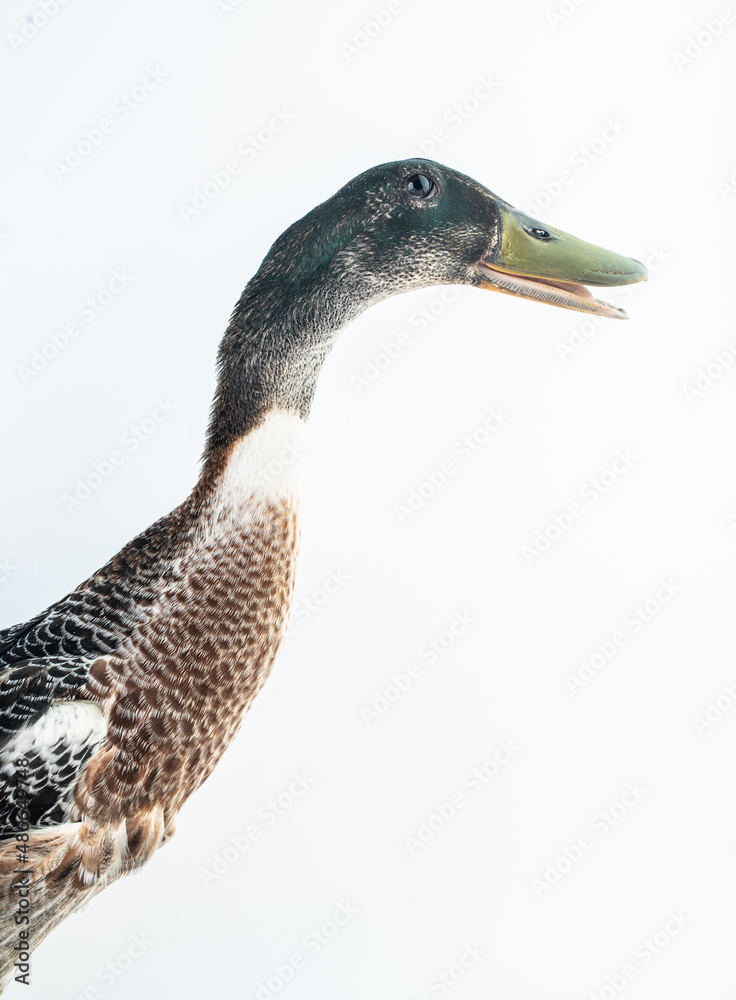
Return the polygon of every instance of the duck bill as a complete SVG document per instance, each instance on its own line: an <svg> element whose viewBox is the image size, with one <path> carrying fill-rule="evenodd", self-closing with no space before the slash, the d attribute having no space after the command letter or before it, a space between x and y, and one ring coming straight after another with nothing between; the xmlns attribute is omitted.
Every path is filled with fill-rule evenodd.
<svg viewBox="0 0 736 1000"><path fill-rule="evenodd" d="M626 285L647 279L647 270L640 262L611 252L578 239L564 232L550 227L505 204L497 202L500 225L499 238L492 254L477 263L476 269L480 276L480 287L539 301L561 307L618 319L629 318L624 310L594 297L585 285L600 286Z"/></svg>

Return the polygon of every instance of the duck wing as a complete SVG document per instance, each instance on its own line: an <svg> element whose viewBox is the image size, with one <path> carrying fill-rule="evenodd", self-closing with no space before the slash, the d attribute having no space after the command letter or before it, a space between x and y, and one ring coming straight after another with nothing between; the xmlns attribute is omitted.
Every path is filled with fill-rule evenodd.
<svg viewBox="0 0 736 1000"><path fill-rule="evenodd" d="M93 663L116 649L122 637L109 607L110 597L89 582L30 621L0 631L0 839L28 828L67 822L75 782L100 743L104 740L106 726L99 706L75 698L76 691L86 683Z"/></svg>

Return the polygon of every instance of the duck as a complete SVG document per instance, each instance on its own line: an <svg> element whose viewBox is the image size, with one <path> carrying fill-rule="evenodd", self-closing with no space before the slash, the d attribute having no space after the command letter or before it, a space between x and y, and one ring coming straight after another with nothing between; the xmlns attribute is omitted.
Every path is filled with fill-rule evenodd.
<svg viewBox="0 0 736 1000"><path fill-rule="evenodd" d="M647 279L642 263L608 251L531 218L471 178L437 162L421 158L386 162L360 174L278 236L237 302L217 353L217 381L199 477L186 501L138 535L76 589L27 622L0 630L0 983L30 982L31 954L58 924L118 879L143 867L173 834L181 807L211 774L268 677L285 636L294 588L304 487L307 423L321 368L341 331L367 308L394 295L437 285L465 285L610 318L626 319L625 311L594 296L587 286L619 286Z"/></svg>

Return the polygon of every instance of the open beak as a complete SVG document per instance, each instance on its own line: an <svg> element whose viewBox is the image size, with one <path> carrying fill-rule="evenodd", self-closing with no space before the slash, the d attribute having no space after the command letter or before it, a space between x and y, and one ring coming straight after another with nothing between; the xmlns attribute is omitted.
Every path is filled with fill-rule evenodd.
<svg viewBox="0 0 736 1000"><path fill-rule="evenodd" d="M647 279L647 270L640 262L615 254L539 222L503 203L497 202L500 218L500 231L497 246L489 257L478 262L475 267L481 277L480 287L541 301L557 306L613 318L628 319L624 310L594 297L585 285L601 286L629 284Z"/></svg>

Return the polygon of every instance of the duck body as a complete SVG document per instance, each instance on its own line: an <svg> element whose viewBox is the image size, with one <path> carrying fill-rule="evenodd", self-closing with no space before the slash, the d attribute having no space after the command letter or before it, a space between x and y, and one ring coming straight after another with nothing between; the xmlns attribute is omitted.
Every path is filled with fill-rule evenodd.
<svg viewBox="0 0 736 1000"><path fill-rule="evenodd" d="M30 669L54 673L53 662L74 663L74 675L65 674L36 723L13 732L0 753L0 822L7 839L0 842L0 906L6 913L18 906L13 886L19 860L14 833L25 829L20 807L28 808L35 833L22 860L36 870L32 913L37 940L116 878L140 868L174 832L177 813L188 797L209 775L239 729L245 713L268 677L285 635L296 570L302 486L304 421L294 414L274 413L236 448L212 489L198 489L184 504L133 541L95 575L31 626L2 636L13 643L1 655L9 686L22 684ZM13 928L6 920L0 943L11 964ZM13 793L20 762L28 795L21 800ZM297 455L297 459L275 475L283 454ZM49 699L36 688L34 715Z"/></svg>
<svg viewBox="0 0 736 1000"><path fill-rule="evenodd" d="M173 817L188 796L207 776L239 726L244 711L264 682L283 638L292 594L298 544L301 489L275 482L271 490L245 485L253 470L252 453L275 428L277 434L300 418L277 414L238 448L218 485L207 498L191 499L129 544L117 556L44 618L42 624L23 634L10 655L26 657L57 623L62 636L76 630L87 671L65 697L98 705L106 723L104 749L89 762L71 803L57 802L52 812L39 813L46 800L41 793L35 819L56 822L76 811L94 820L125 820L130 828L132 817L161 803ZM23 735L13 742L18 750L26 749ZM107 629L95 631L101 617ZM109 628L119 623L119 632L110 634Z"/></svg>
<svg viewBox="0 0 736 1000"><path fill-rule="evenodd" d="M180 807L211 773L268 676L284 638L294 586L304 483L307 420L321 367L340 330L368 306L398 292L439 284L462 283L535 298L572 297L571 308L616 310L577 290L575 266L565 262L562 280L549 262L538 263L532 235L532 261L522 268L518 243L500 254L510 207L472 180L431 161L415 160L382 165L360 176L280 236L240 298L218 352L218 379L201 474L189 498L139 536L77 589L31 621L0 632L0 909L7 918L0 930L0 982L13 976L19 830L25 831L24 868L30 878L33 916L30 945L34 949L53 927L115 879L142 866L173 832ZM618 276L598 283L621 283L642 278L632 261L595 249L594 273ZM548 283L528 291L530 280Z"/></svg>

